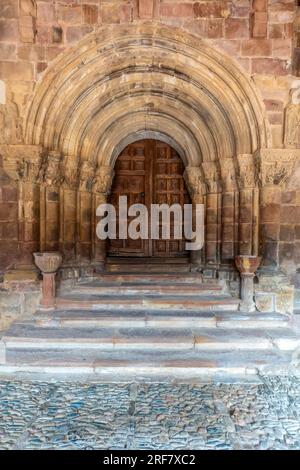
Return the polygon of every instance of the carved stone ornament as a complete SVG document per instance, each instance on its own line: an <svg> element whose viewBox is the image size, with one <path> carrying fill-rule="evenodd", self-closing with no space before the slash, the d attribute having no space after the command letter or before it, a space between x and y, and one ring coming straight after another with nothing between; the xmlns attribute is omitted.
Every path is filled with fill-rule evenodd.
<svg viewBox="0 0 300 470"><path fill-rule="evenodd" d="M110 192L113 179L114 175L114 171L112 167L108 166L102 166L97 168L96 174L94 178L93 184L93 188L94 192L98 193L102 193L108 195Z"/></svg>
<svg viewBox="0 0 300 470"><path fill-rule="evenodd" d="M262 149L256 153L256 159L260 169L260 183L262 186L267 185L282 185L286 183L292 172L294 168L297 158L299 158L299 150L287 149Z"/></svg>
<svg viewBox="0 0 300 470"><path fill-rule="evenodd" d="M22 129L21 120L18 107L14 100L14 96L12 92L11 93L8 88L6 100L6 104L0 104L0 144L20 144L22 141Z"/></svg>
<svg viewBox="0 0 300 470"><path fill-rule="evenodd" d="M296 80L290 94L290 101L288 105L285 110L284 140L284 144L286 148L300 148L300 85L300 81Z"/></svg>
<svg viewBox="0 0 300 470"><path fill-rule="evenodd" d="M95 171L95 167L94 166L91 162L87 161L83 161L80 168L79 187L80 191L90 191L92 190Z"/></svg>
<svg viewBox="0 0 300 470"><path fill-rule="evenodd" d="M205 176L206 184L208 193L217 193L221 191L220 177L216 162L211 161L213 162L204 162L203 161L202 166Z"/></svg>
<svg viewBox="0 0 300 470"><path fill-rule="evenodd" d="M234 191L236 188L236 170L234 164L234 162L232 158L222 158L220 160L221 174L222 178L221 182L223 190L226 191Z"/></svg>
<svg viewBox="0 0 300 470"><path fill-rule="evenodd" d="M69 155L62 157L61 166L61 168L62 184L64 188L69 189L75 190L78 188L79 180L79 171L78 160L76 157Z"/></svg>
<svg viewBox="0 0 300 470"><path fill-rule="evenodd" d="M25 159L21 159L23 160L17 161L17 171L18 179L23 182L38 183L41 181L39 180L40 174L40 162L34 162L30 160Z"/></svg>
<svg viewBox="0 0 300 470"><path fill-rule="evenodd" d="M192 166L187 166L184 172L183 176L187 186L187 188L192 199L193 197L205 195L206 191L206 187L204 181L204 176L202 171L200 167Z"/></svg>
<svg viewBox="0 0 300 470"><path fill-rule="evenodd" d="M255 157L251 154L241 154L237 156L238 172L237 181L240 189L254 188L257 183L257 171L255 163Z"/></svg>
<svg viewBox="0 0 300 470"><path fill-rule="evenodd" d="M61 154L56 151L50 151L45 153L43 157L39 177L40 181L48 186L59 186L62 180L61 171Z"/></svg>

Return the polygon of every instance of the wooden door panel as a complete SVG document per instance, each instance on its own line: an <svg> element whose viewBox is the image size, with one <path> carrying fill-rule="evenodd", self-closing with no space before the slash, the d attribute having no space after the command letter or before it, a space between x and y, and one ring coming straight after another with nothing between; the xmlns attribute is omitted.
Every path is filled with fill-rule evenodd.
<svg viewBox="0 0 300 470"><path fill-rule="evenodd" d="M118 212L118 206L119 196L126 195L128 199L128 206L137 203L142 203L146 205L150 214L151 204L166 204L171 205L177 203L182 206L190 201L185 185L183 177L184 165L177 152L167 144L153 140L144 140L128 145L118 157L115 167L115 174L110 201L114 204L117 212L117 232L119 227ZM165 257L185 255L185 240L174 240L173 222L171 218L171 240L110 240L109 254L113 255L130 256L158 256ZM160 222L160 232L162 227Z"/></svg>

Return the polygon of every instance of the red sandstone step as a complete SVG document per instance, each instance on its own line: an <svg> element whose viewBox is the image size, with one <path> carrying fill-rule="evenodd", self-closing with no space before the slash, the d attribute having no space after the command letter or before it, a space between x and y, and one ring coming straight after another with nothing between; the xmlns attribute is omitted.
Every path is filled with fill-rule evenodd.
<svg viewBox="0 0 300 470"><path fill-rule="evenodd" d="M202 298L192 299L188 297L184 299L164 298L160 299L156 298L148 298L144 299L140 298L132 298L124 297L106 299L104 298L97 298L91 299L91 296L86 296L78 294L77 298L73 295L61 297L58 297L56 301L56 307L59 309L105 309L109 310L113 308L117 308L121 311L124 309L129 309L133 310L140 309L168 309L185 310L208 311L212 311L217 310L221 311L238 309L239 301L235 299L229 298L208 299L206 300Z"/></svg>
<svg viewBox="0 0 300 470"><path fill-rule="evenodd" d="M111 263L106 266L106 272L123 273L133 273L133 272L142 274L151 272L164 274L169 273L180 273L178 272L186 273L191 271L190 265L182 263L183 264L173 264L173 265L165 263L163 264L145 264L147 265L139 264L134 264L136 265L122 263L120 264L116 263L116 264Z"/></svg>
<svg viewBox="0 0 300 470"><path fill-rule="evenodd" d="M131 380L145 381L146 378L160 382L168 382L175 379L179 380L205 380L209 377L227 377L247 380L247 376L253 383L258 373L267 374L285 375L293 372L292 357L290 353L277 352L272 350L261 351L213 351L205 352L183 350L178 352L168 351L139 351L137 355L134 351L116 352L73 350L8 350L0 365L0 374L7 375L18 373L21 378L23 374L47 374L55 376L78 376L78 378L90 376L95 379L113 382L119 382Z"/></svg>
<svg viewBox="0 0 300 470"><path fill-rule="evenodd" d="M205 285L218 285L218 281L207 279L203 280L201 273L185 273L175 274L163 273L159 274L153 273L131 274L130 273L122 274L106 272L101 274L96 274L93 282L101 285L101 283L118 284L126 284L143 285L147 284L172 285L182 284ZM77 285L85 284L84 280Z"/></svg>
<svg viewBox="0 0 300 470"><path fill-rule="evenodd" d="M200 285L191 284L164 285L162 286L153 284L147 285L130 285L114 286L102 284L95 284L85 285L81 284L74 287L71 291L73 293L82 293L86 295L88 294L95 295L93 294L118 295L126 295L130 296L135 295L145 295L149 294L162 295L184 296L193 295L218 295L223 293L223 289L221 285L212 285L198 284Z"/></svg>

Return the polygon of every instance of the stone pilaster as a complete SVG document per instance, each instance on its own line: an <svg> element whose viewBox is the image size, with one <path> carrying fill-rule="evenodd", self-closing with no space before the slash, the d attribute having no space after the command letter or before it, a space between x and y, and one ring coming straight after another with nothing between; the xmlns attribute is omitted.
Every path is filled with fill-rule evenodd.
<svg viewBox="0 0 300 470"><path fill-rule="evenodd" d="M33 253L39 250L40 240L40 228L39 224L40 212L40 189L39 185L40 179L41 157L42 148L33 146L20 146L8 146L7 150L9 162L8 166L11 176L18 181L18 196L19 200L18 209L18 260L13 270L8 271L5 275L5 281L35 281L38 277L38 272L35 267L33 260Z"/></svg>
<svg viewBox="0 0 300 470"><path fill-rule="evenodd" d="M279 244L280 232L281 210L281 193L282 189L292 172L297 158L299 154L299 150L287 149L263 149L256 153L256 157L257 165L260 170L260 251L263 257L262 266L269 269L279 269Z"/></svg>

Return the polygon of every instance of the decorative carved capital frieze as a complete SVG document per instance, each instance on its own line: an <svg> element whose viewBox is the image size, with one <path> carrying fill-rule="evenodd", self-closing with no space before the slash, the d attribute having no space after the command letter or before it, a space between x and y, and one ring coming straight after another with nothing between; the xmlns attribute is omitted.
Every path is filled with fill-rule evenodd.
<svg viewBox="0 0 300 470"><path fill-rule="evenodd" d="M234 191L237 189L236 177L236 171L233 158L226 157L228 158L221 158L220 160L221 176L221 183L223 191L229 192Z"/></svg>
<svg viewBox="0 0 300 470"><path fill-rule="evenodd" d="M12 180L35 183L39 183L39 175L42 157L41 157L43 150L41 146L27 145L0 145L0 152L3 158L3 165L6 172Z"/></svg>
<svg viewBox="0 0 300 470"><path fill-rule="evenodd" d="M106 195L108 195L110 192L114 175L114 171L112 167L110 166L101 166L97 168L95 176L93 182L93 191L97 193L102 193Z"/></svg>
<svg viewBox="0 0 300 470"><path fill-rule="evenodd" d="M261 186L270 185L280 186L284 185L290 176L295 166L296 160L300 158L300 151L295 149L261 149L255 153L256 163L260 170L260 182Z"/></svg>
<svg viewBox="0 0 300 470"><path fill-rule="evenodd" d="M79 190L82 191L86 191L90 192L92 190L93 186L94 177L95 171L95 165L88 161L83 161L81 164L80 168L79 183Z"/></svg>
<svg viewBox="0 0 300 470"><path fill-rule="evenodd" d="M205 195L206 193L206 187L205 185L203 172L201 168L200 167L192 166L187 166L184 172L183 176L187 186L187 188L191 197L192 198L196 198L194 197Z"/></svg>
<svg viewBox="0 0 300 470"><path fill-rule="evenodd" d="M218 168L216 162L212 161L210 162L203 162L202 164L202 168L205 176L205 180L208 194L209 193L216 193L221 192L221 180Z"/></svg>
<svg viewBox="0 0 300 470"><path fill-rule="evenodd" d="M61 164L61 168L62 184L63 188L73 190L77 190L79 183L79 172L78 158L71 155L65 155L62 159Z"/></svg>
<svg viewBox="0 0 300 470"><path fill-rule="evenodd" d="M49 186L56 186L60 185L62 181L61 168L61 161L62 157L59 151L48 151L43 154L42 162L39 174L39 179L42 184Z"/></svg>
<svg viewBox="0 0 300 470"><path fill-rule="evenodd" d="M255 164L255 159L253 154L241 154L237 156L237 160L238 172L237 179L238 185L240 190L254 188L257 184L258 180L257 175L257 168Z"/></svg>

